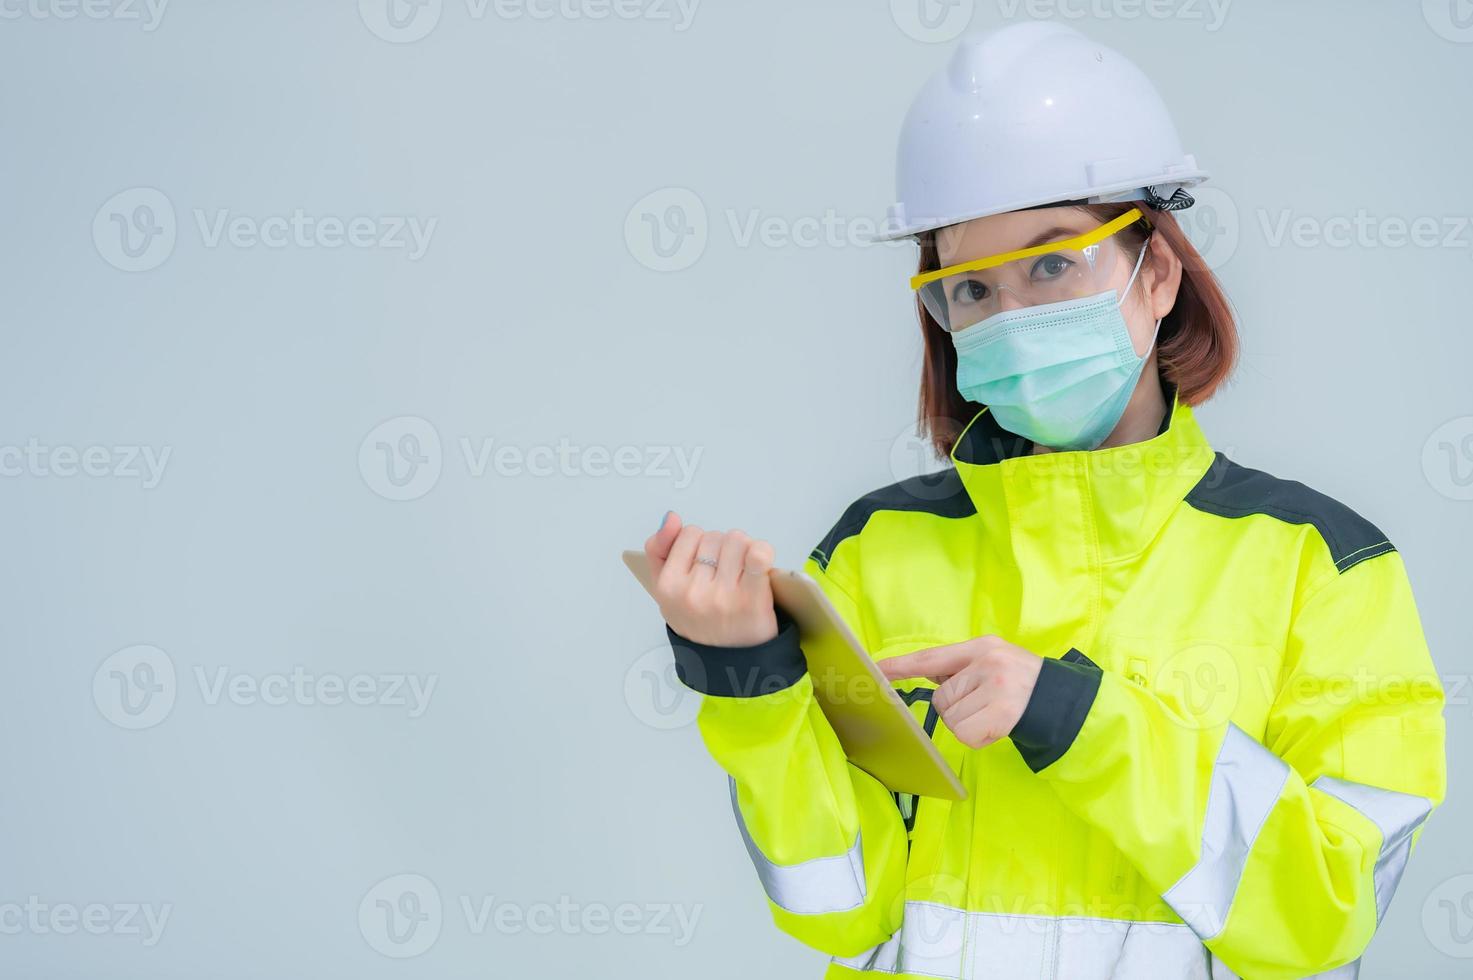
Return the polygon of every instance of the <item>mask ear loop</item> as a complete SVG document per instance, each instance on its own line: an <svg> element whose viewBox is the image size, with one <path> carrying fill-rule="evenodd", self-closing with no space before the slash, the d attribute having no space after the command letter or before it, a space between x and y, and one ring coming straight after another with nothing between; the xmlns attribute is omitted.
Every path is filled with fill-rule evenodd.
<svg viewBox="0 0 1473 980"><path fill-rule="evenodd" d="M1122 295L1117 304L1117 309L1122 306L1135 280L1142 265L1150 240L1149 236L1145 241L1129 280L1122 291ZM1150 356L1151 352L1154 348L1158 336L1161 323L1164 318L1157 318L1150 343L1145 354L1139 355L1142 360Z"/></svg>
<svg viewBox="0 0 1473 980"><path fill-rule="evenodd" d="M1155 325L1150 343L1146 352L1142 357L1143 359L1150 356L1152 350L1154 349L1159 333L1160 326L1164 318L1158 318Z"/></svg>
<svg viewBox="0 0 1473 980"><path fill-rule="evenodd" d="M1138 257L1130 277L1121 293L1121 297L1117 303L1117 308L1123 304L1130 291L1142 265L1147 250L1151 239L1147 238Z"/></svg>

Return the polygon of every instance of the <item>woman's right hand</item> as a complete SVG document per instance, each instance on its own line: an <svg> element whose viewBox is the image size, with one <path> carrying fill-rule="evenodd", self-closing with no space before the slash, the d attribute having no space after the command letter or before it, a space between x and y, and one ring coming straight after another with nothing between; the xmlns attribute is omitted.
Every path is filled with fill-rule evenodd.
<svg viewBox="0 0 1473 980"><path fill-rule="evenodd" d="M775 638L778 631L769 575L775 552L768 542L752 539L740 530L706 531L693 525L684 525L674 511L667 513L659 530L644 543L654 579L652 594L670 628L686 640L710 646L735 647L754 646Z"/></svg>

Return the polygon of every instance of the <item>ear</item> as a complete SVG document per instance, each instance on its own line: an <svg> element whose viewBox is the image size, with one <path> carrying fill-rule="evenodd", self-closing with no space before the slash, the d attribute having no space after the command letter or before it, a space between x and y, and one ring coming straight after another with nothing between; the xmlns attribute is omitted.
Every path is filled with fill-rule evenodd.
<svg viewBox="0 0 1473 980"><path fill-rule="evenodd" d="M1141 272L1145 300L1152 320L1163 318L1174 308L1182 280L1182 264L1181 260L1164 236L1154 231L1148 241L1147 253Z"/></svg>

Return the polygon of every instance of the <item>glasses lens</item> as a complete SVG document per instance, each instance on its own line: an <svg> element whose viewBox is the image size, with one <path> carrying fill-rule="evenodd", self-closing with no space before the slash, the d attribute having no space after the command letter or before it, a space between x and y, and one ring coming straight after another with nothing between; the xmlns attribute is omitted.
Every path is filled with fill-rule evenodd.
<svg viewBox="0 0 1473 980"><path fill-rule="evenodd" d="M982 270L961 272L927 283L919 291L923 304L942 327L952 332L963 330L1002 311L1078 299L1097 294L1111 288L1113 276L1120 257L1120 249L1111 239L1083 249L1058 248Z"/></svg>

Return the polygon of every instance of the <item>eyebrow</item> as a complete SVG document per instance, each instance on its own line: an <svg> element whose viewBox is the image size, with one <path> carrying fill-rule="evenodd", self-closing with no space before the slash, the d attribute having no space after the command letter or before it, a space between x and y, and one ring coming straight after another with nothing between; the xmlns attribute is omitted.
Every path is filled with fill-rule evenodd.
<svg viewBox="0 0 1473 980"><path fill-rule="evenodd" d="M1030 248L1048 242L1056 238L1060 240L1076 237L1085 232L1061 226L1055 226L1036 235L1025 244L1021 246L1016 250Z"/></svg>
<svg viewBox="0 0 1473 980"><path fill-rule="evenodd" d="M1081 230L1058 225L1039 232L1025 243L1005 251L1019 251L1037 246L1053 240L1066 240L1086 233L1087 229ZM961 262L953 261L945 264L949 265L964 264L965 260Z"/></svg>

